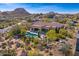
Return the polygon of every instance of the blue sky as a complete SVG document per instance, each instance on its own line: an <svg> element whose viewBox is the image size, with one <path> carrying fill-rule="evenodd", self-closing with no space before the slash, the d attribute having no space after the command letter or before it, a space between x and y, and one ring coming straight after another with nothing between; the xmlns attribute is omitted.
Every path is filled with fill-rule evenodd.
<svg viewBox="0 0 79 59"><path fill-rule="evenodd" d="M0 10L3 11L9 11L13 10L17 8L25 8L28 12L33 13L44 13L51 12L64 13L79 13L79 4L77 3L2 3L4 4L0 4Z"/></svg>

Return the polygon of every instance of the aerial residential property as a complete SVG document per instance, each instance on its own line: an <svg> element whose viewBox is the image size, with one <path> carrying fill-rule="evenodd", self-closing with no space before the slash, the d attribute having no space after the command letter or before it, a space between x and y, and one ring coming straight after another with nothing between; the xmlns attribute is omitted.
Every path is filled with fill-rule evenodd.
<svg viewBox="0 0 79 59"><path fill-rule="evenodd" d="M39 3L41 4L37 3L14 3L10 4L0 4L0 56L78 56L79 54L79 39L78 41L79 37L79 12L76 10L79 10L79 5L78 3L76 4L58 3Z"/></svg>

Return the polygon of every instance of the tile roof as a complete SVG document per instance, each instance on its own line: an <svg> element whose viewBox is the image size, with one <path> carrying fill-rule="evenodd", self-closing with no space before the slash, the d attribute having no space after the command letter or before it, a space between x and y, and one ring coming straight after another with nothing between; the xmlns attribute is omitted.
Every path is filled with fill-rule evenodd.
<svg viewBox="0 0 79 59"><path fill-rule="evenodd" d="M64 24L61 24L57 22L47 22L49 23L45 22L39 21L38 22L34 22L32 25L33 28L59 28L64 26Z"/></svg>

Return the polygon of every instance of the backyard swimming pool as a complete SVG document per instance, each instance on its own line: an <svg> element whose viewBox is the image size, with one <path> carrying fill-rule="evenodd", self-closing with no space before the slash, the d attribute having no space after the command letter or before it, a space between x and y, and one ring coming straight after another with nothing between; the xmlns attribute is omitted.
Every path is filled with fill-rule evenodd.
<svg viewBox="0 0 79 59"><path fill-rule="evenodd" d="M38 37L38 33L28 31L27 33L26 31L26 36L32 38L37 38Z"/></svg>

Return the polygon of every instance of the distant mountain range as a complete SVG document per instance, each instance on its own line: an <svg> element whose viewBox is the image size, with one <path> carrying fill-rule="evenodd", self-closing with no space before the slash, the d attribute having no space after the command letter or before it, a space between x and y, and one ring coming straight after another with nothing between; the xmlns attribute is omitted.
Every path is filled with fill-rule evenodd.
<svg viewBox="0 0 79 59"><path fill-rule="evenodd" d="M28 16L31 20L31 17L37 17L36 16L40 17L38 16L44 17L45 16L49 18L56 19L60 19L69 18L73 18L74 16L78 17L76 18L79 19L79 13L73 14L63 14L52 12L50 12L45 14L39 13L41 14L31 14L26 10L23 8L17 8L12 11L3 11L5 12L0 11L0 21L14 19L26 19ZM30 15L30 16L29 17L29 15ZM32 19L33 19L34 18L32 18Z"/></svg>

